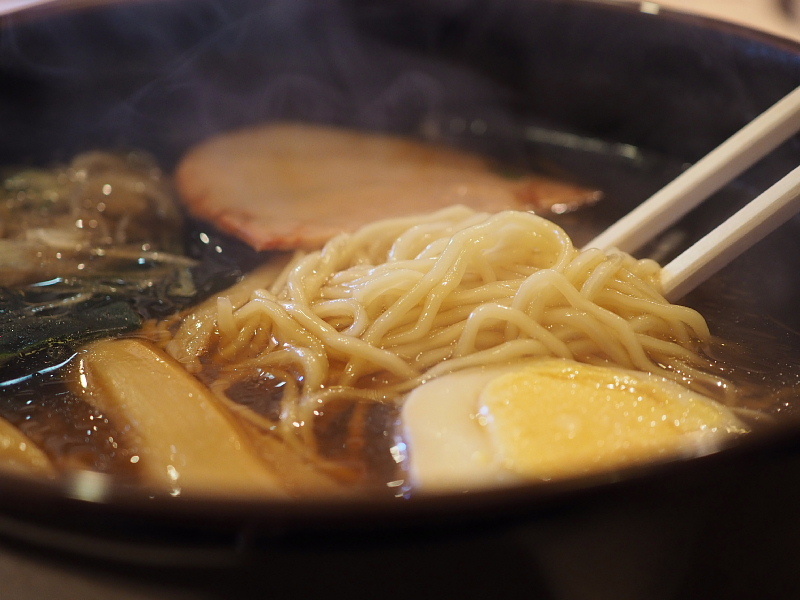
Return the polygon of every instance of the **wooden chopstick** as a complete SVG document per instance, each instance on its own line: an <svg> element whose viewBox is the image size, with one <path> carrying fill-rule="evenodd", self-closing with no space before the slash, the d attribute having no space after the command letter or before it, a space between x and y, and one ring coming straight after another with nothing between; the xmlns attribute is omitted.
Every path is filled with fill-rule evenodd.
<svg viewBox="0 0 800 600"><path fill-rule="evenodd" d="M796 168L665 266L661 272L661 282L664 295L668 300L673 301L681 297L731 261L800 211L800 166Z"/></svg>
<svg viewBox="0 0 800 600"><path fill-rule="evenodd" d="M654 195L591 241L585 248L608 249L614 247L627 252L634 252L655 237L730 181L800 130L800 86L744 127Z"/></svg>

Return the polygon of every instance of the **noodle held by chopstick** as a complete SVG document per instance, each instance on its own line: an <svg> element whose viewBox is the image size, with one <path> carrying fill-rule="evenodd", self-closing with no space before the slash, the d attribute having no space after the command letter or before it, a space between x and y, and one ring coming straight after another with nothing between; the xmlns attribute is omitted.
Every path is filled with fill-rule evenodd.
<svg viewBox="0 0 800 600"><path fill-rule="evenodd" d="M178 359L196 364L202 354L220 381L233 381L257 370L279 369L297 373L302 383L297 393L285 397L281 430L288 436L312 421L323 403L336 396L390 400L430 378L469 367L506 362L525 357L559 357L595 364L610 364L679 378L682 369L692 369L698 385L717 385L717 379L702 368L709 364L699 351L711 338L704 318L693 309L668 303L659 292L659 265L618 252L578 251L564 231L548 220L521 210L487 214L456 206L431 215L384 220L333 239L321 250L296 257L275 280L278 284L251 289L248 300L217 301L215 311L205 307L202 319L190 317L166 347Z"/></svg>

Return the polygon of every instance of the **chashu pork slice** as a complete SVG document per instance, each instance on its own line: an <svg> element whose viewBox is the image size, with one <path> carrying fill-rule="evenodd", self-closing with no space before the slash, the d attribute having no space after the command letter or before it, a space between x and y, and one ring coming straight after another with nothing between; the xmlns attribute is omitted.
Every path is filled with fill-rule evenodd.
<svg viewBox="0 0 800 600"><path fill-rule="evenodd" d="M176 173L178 191L193 214L242 239L257 250L317 249L338 233L351 232L374 220L431 212L457 203L482 211L493 212L509 209L532 210L539 213L563 212L597 200L598 192L533 174L517 178L507 178L492 170L489 161L478 155L396 136L308 124L277 123L218 135L191 149L179 164Z"/></svg>

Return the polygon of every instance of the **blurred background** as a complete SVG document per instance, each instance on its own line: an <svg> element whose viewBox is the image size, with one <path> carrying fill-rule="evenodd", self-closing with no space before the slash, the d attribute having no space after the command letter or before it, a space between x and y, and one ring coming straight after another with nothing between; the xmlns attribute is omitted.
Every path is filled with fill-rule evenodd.
<svg viewBox="0 0 800 600"><path fill-rule="evenodd" d="M658 2L637 0L598 0L604 2L632 3L641 5L643 11L648 12L658 11L660 6L722 19L736 23L758 28L767 32L800 41L800 0L663 0ZM99 4L117 0L0 0L0 14L13 11L29 5L61 2L76 4Z"/></svg>
<svg viewBox="0 0 800 600"><path fill-rule="evenodd" d="M687 12L700 14L758 28L767 32L800 41L800 0L665 0L657 2L638 1L634 3L642 5L643 10L657 10L657 6L661 6ZM630 2L633 0L617 0L621 2Z"/></svg>

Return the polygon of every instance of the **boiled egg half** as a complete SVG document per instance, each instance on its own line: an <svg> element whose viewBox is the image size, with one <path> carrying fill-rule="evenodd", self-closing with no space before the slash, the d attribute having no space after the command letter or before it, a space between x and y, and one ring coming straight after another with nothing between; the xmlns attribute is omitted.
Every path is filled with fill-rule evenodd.
<svg viewBox="0 0 800 600"><path fill-rule="evenodd" d="M402 436L406 447L408 474L413 490L442 492L465 491L531 480L545 481L623 467L646 461L704 454L716 450L729 435L747 432L747 428L728 407L664 378L644 373L557 359L533 359L503 366L470 369L436 378L410 392L401 411Z"/></svg>

